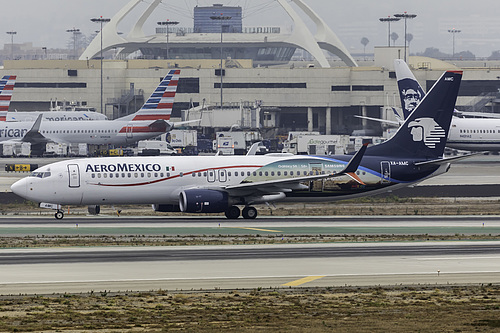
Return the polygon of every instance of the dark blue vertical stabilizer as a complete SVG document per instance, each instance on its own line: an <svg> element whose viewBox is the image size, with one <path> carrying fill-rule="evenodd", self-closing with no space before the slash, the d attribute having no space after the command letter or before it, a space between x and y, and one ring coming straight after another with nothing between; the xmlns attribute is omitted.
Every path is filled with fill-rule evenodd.
<svg viewBox="0 0 500 333"><path fill-rule="evenodd" d="M382 156L402 158L411 158L424 160L442 158L446 142L462 76L462 71L446 71L428 92L416 108L406 119L404 123L393 137L384 143L371 147L366 151L365 156Z"/></svg>

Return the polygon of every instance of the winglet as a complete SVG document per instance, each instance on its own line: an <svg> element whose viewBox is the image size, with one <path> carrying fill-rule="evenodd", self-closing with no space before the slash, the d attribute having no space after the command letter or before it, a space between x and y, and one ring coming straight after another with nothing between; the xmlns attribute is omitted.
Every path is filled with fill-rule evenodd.
<svg viewBox="0 0 500 333"><path fill-rule="evenodd" d="M40 133L40 127L43 116L43 114L39 114L39 115L31 128L25 135L22 139L23 142L29 142L33 143L48 142L49 140L44 136Z"/></svg>
<svg viewBox="0 0 500 333"><path fill-rule="evenodd" d="M366 150L369 143L365 143L351 159L348 164L340 173L348 174L349 173L355 173L357 170L360 164Z"/></svg>

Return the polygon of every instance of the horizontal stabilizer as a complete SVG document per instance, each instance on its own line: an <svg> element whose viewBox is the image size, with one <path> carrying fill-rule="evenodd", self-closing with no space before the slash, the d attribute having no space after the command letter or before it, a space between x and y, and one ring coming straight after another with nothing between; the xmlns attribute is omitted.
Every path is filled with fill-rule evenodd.
<svg viewBox="0 0 500 333"><path fill-rule="evenodd" d="M484 154L486 152L477 152L479 153L474 153L465 155L439 159L428 161L418 162L414 164L415 166L434 165L439 165L456 161L469 158L473 156L480 155Z"/></svg>

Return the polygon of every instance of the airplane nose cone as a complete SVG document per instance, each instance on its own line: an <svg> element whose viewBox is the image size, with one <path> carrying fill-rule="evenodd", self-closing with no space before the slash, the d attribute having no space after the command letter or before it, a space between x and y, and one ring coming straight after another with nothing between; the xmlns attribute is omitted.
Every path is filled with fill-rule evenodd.
<svg viewBox="0 0 500 333"><path fill-rule="evenodd" d="M27 188L27 182L24 178L17 181L13 184L11 186L11 191L17 195L21 197L25 198L27 193L26 186Z"/></svg>

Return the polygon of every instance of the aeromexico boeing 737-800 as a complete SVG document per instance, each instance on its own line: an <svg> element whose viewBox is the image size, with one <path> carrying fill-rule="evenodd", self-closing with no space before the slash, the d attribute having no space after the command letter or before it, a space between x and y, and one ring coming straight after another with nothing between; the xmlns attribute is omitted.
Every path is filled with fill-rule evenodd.
<svg viewBox="0 0 500 333"><path fill-rule="evenodd" d="M0 143L11 142L29 142L33 144L40 144L49 142L64 143L83 143L99 145L112 144L119 146L125 146L138 141L158 136L170 130L175 125L169 121L177 88L180 70L170 70L168 74L162 81L140 110L133 114L113 120L77 121L43 121L41 114L34 122L12 122L0 121Z"/></svg>
<svg viewBox="0 0 500 333"><path fill-rule="evenodd" d="M63 161L40 167L32 175L14 183L10 189L21 197L50 206L73 205L152 204L157 211L179 211L191 213L225 213L228 218L240 217L240 206L244 206L243 218L256 218L257 210L251 205L279 201L315 202L340 200L350 197L371 195L406 186L446 172L454 158L444 159L443 154L460 83L463 72L448 71L443 75L392 138L381 144L370 147L365 146L354 155L318 156L279 154L236 156L193 156L144 158L138 157L91 158ZM60 209L56 214L56 218L62 218L64 213Z"/></svg>

